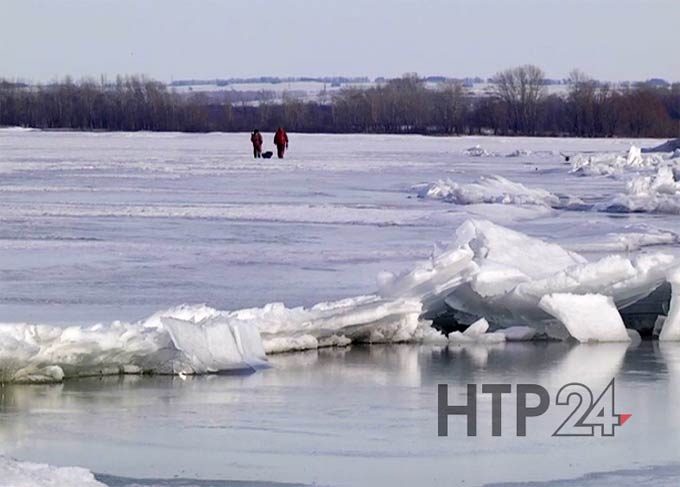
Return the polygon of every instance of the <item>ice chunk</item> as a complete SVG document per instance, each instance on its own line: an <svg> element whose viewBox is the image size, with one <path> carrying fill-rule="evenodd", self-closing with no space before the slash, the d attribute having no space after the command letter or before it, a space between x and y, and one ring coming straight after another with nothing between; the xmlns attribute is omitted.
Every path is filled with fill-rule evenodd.
<svg viewBox="0 0 680 487"><path fill-rule="evenodd" d="M572 337L581 342L598 341L617 342L630 341L621 317L611 297L595 294L579 295L564 293L557 293L544 296L538 304L541 308L562 322L568 330Z"/></svg>
<svg viewBox="0 0 680 487"><path fill-rule="evenodd" d="M505 335L498 333L487 333L489 328L489 324L483 317L473 323L463 332L456 331L449 334L448 339L450 344L487 344L500 343L505 341Z"/></svg>
<svg viewBox="0 0 680 487"><path fill-rule="evenodd" d="M260 365L264 355L258 329L251 324L221 322L219 318L205 318L200 321L183 320L176 318L203 318L206 314L219 315L216 310L209 311L204 307L182 307L154 315L147 322L131 323L115 322L109 325L59 327L24 324L0 324L0 382L57 382L69 377L149 372L165 374L213 372Z"/></svg>
<svg viewBox="0 0 680 487"><path fill-rule="evenodd" d="M174 345L178 351L182 352L175 363L173 372L187 374L201 374L240 369L266 367L265 353L257 327L243 323L232 323L222 315L212 318L208 318L197 323L170 317L161 318L162 325L169 333Z"/></svg>
<svg viewBox="0 0 680 487"><path fill-rule="evenodd" d="M471 281L471 288L478 294L483 297L496 296L510 291L516 287L520 283L529 281L531 279L520 270L516 268L492 262L485 262L479 269Z"/></svg>
<svg viewBox="0 0 680 487"><path fill-rule="evenodd" d="M449 179L427 185L419 189L418 197L424 199L439 199L451 203L465 205L484 203L491 204L536 205L548 207L561 207L559 197L543 189L531 189L520 183L516 183L500 176L493 175L491 176L482 176L477 182L465 184L455 182Z"/></svg>
<svg viewBox="0 0 680 487"><path fill-rule="evenodd" d="M400 342L418 340L430 327L430 323L420 319L422 305L419 299L411 298L401 298L389 299L374 295L368 295L331 302L320 303L310 308L287 308L281 303L272 303L260 308L253 308L224 313L225 318L234 323L239 322L257 327L261 334L264 348L267 353L316 348L323 346L338 345L356 341L361 342ZM331 338L335 335L343 337L343 339Z"/></svg>
<svg viewBox="0 0 680 487"><path fill-rule="evenodd" d="M536 335L536 329L528 326L514 326L498 330L497 334L498 333L505 335L506 341L529 341L533 339Z"/></svg>
<svg viewBox="0 0 680 487"><path fill-rule="evenodd" d="M420 264L412 271L399 276L383 275L381 294L387 297L407 296L420 299L426 317L431 318L448 309L476 316L484 316L494 324L502 327L511 323L543 328L553 317L538 305L543 295L553 293L600 294L612 297L617 305L623 308L644 298L665 281L665 271L674 261L673 256L657 253L643 254L631 258L619 255L609 256L595 262L588 262L581 256L556 245L545 242L482 220L468 220L457 229L455 239L448 250L427 262Z"/></svg>
<svg viewBox="0 0 680 487"><path fill-rule="evenodd" d="M496 155L486 150L479 145L474 146L469 148L464 151L464 154L473 157L488 157Z"/></svg>
<svg viewBox="0 0 680 487"><path fill-rule="evenodd" d="M10 487L105 487L105 485L97 481L92 473L84 468L74 467L57 467L44 464L17 461L0 455L0 485Z"/></svg>
<svg viewBox="0 0 680 487"><path fill-rule="evenodd" d="M473 251L473 261L479 264L491 263L509 268L513 268L532 279L544 277L552 274L572 265L587 263L586 259L559 246L492 223L485 220L467 220L456 231L456 237L451 247L468 248Z"/></svg>
<svg viewBox="0 0 680 487"><path fill-rule="evenodd" d="M507 154L506 157L519 157L528 156L532 154L532 150L521 149L517 149Z"/></svg>
<svg viewBox="0 0 680 487"><path fill-rule="evenodd" d="M218 310L203 304L199 305L185 305L187 304L155 313L143 321L143 326L147 328L154 328L158 329L163 328L162 322L163 318L173 318L197 323L208 319L217 317L221 314Z"/></svg>
<svg viewBox="0 0 680 487"><path fill-rule="evenodd" d="M505 335L498 333L488 333L472 336L468 336L463 333L457 331L449 334L449 344L465 345L466 344L493 344L505 342Z"/></svg>
<svg viewBox="0 0 680 487"><path fill-rule="evenodd" d="M464 336L472 338L481 336L487 332L489 328L489 324L483 317L469 326L463 333Z"/></svg>
<svg viewBox="0 0 680 487"><path fill-rule="evenodd" d="M638 331L634 329L628 328L626 332L632 344L635 346L639 345L642 341L642 337Z"/></svg>
<svg viewBox="0 0 680 487"><path fill-rule="evenodd" d="M661 166L654 175L641 175L634 178L626 184L626 192L614 196L607 201L596 205L595 208L600 211L620 213L627 212L640 212L674 214L680 214L680 184L677 180L673 168L666 166Z"/></svg>
<svg viewBox="0 0 680 487"><path fill-rule="evenodd" d="M656 318L653 329L652 334L655 337L659 337L659 336L667 318L667 316L661 315L660 315Z"/></svg>
<svg viewBox="0 0 680 487"><path fill-rule="evenodd" d="M282 336L274 336L267 339L264 344L265 349L267 354L275 353L279 353L297 351L312 350L320 348L320 344L316 337L308 334L302 334L304 335Z"/></svg>
<svg viewBox="0 0 680 487"><path fill-rule="evenodd" d="M680 266L668 273L668 282L671 284L672 290L669 313L667 317L664 321L658 338L663 341L680 341Z"/></svg>
<svg viewBox="0 0 680 487"><path fill-rule="evenodd" d="M472 250L466 246L454 246L451 249L431 258L430 260L416 264L413 270L404 273L398 276L387 276L383 273L379 293L383 298L392 299L399 297L415 299L421 302L426 312L439 309L443 306L445 293L467 281L478 268L472 261L474 255Z"/></svg>
<svg viewBox="0 0 680 487"><path fill-rule="evenodd" d="M482 220L468 220L458 228L455 239L449 249L430 261L419 265L415 270L398 277L390 276L383 280L384 289L380 293L393 297L404 295L421 299L426 317L433 317L448 311L460 312L475 316L483 316L495 325L502 327L510 323L529 326L536 329L544 329L555 318L538 304L545 294L600 294L612 299L617 307L623 308L643 299L664 282L666 270L676 261L673 256L657 253L642 254L632 257L616 255L606 257L594 262L588 262L581 256L556 245L545 242Z"/></svg>

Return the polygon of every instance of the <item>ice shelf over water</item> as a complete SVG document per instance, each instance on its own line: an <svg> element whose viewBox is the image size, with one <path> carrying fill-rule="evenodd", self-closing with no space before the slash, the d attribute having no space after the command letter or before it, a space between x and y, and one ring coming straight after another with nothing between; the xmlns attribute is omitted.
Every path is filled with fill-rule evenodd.
<svg viewBox="0 0 680 487"><path fill-rule="evenodd" d="M3 381L41 382L86 375L130 373L199 374L266 366L266 354L366 342L447 341L446 337L431 326L434 318L449 313L475 317L479 320L464 333L452 333L448 340L457 343L532 339L536 333L572 337L580 341L624 341L628 339L619 311L642 300L668 280L674 285L669 317L660 333L662 339L680 339L677 296L678 271L669 272L677 264L673 256L657 252L643 252L626 255L613 254L591 262L575 252L483 220L467 220L458 228L449 247L402 274L381 273L377 293L318 304L309 308L287 308L281 303L233 311L220 311L204 306L183 306L156 314L142 322L67 328L25 324L0 324L0 367ZM552 333L556 326L566 330L566 334ZM506 333L485 332L509 327Z"/></svg>
<svg viewBox="0 0 680 487"><path fill-rule="evenodd" d="M10 487L105 487L103 483L98 482L90 471L79 467L57 467L38 463L22 462L2 456L0 456L0 485Z"/></svg>
<svg viewBox="0 0 680 487"><path fill-rule="evenodd" d="M201 306L179 308L155 315L144 322L132 324L117 322L107 325L98 324L90 327L73 326L64 328L55 326L22 324L0 324L0 379L4 382L42 382L59 381L69 377L149 372L165 374L197 374L266 366L265 355L257 329L225 320L214 310Z"/></svg>

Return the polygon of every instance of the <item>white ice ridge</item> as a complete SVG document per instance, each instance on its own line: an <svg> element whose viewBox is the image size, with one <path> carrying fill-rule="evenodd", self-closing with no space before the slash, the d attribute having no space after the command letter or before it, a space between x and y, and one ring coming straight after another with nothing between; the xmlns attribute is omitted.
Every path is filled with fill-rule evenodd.
<svg viewBox="0 0 680 487"><path fill-rule="evenodd" d="M646 297L666 280L666 272L675 262L674 256L658 253L640 253L631 257L613 254L591 263L580 255L563 248L481 220L467 220L457 231L455 240L449 249L413 270L398 277L385 275L381 292L384 296L418 296L424 305L424 317L432 317L447 311L454 311L485 318L496 328L514 325L529 326L541 331L554 322L555 317L540 305L544 296L551 294L600 295L612 300L618 311ZM587 340L610 340L611 335L606 324L599 326L595 322ZM561 315L557 318L566 326L565 317Z"/></svg>
<svg viewBox="0 0 680 487"><path fill-rule="evenodd" d="M667 270L677 265L673 256L642 252L608 256L593 262L561 247L482 220L468 220L456 230L454 240L448 248L403 274L381 273L377 294L318 304L310 308L287 308L281 303L270 303L261 308L221 311L204 306L183 306L155 314L143 322L63 328L52 326L21 324L0 324L0 381L58 381L68 377L126 373L197 374L264 367L266 354L361 342L447 341L431 324L431 318L450 313L483 318L460 341L482 342L532 338L528 327L539 332L553 328L557 319L576 340L621 340L618 311L646 297L666 280ZM572 309L594 301L605 303L606 315L593 315L588 323ZM674 340L680 333L677 303L675 299L662 336ZM485 336L487 321L493 329L514 327L499 336ZM680 282L673 273L669 278L673 283Z"/></svg>
<svg viewBox="0 0 680 487"><path fill-rule="evenodd" d="M463 151L463 154L473 157L491 157L497 155L492 152L486 150L479 145L474 146L469 148Z"/></svg>
<svg viewBox="0 0 680 487"><path fill-rule="evenodd" d="M600 175L611 176L615 176L631 170L636 171L648 169L654 169L668 159L675 157L672 153L667 155L663 155L659 153L649 153L643 154L640 148L632 145L625 156L617 153L582 153L576 154L570 157L571 165L571 172L576 174L588 176L596 176Z"/></svg>
<svg viewBox="0 0 680 487"><path fill-rule="evenodd" d="M498 175L483 176L476 182L465 184L455 182L449 179L416 187L418 191L418 197L424 199L438 199L451 203L463 205L485 203L524 205L538 205L548 207L560 207L560 198L544 189L531 189L520 183L516 183Z"/></svg>
<svg viewBox="0 0 680 487"><path fill-rule="evenodd" d="M113 375L123 373L197 374L266 366L265 354L257 328L226 320L209 307L181 307L154 315L146 321L132 324L118 322L108 325L58 327L54 326L23 324L0 324L0 382L41 382L60 381L68 377L95 375Z"/></svg>
<svg viewBox="0 0 680 487"><path fill-rule="evenodd" d="M97 481L92 473L84 468L74 467L58 467L42 464L27 462L22 462L2 456L0 456L0 486L7 487L105 487L105 485Z"/></svg>
<svg viewBox="0 0 680 487"><path fill-rule="evenodd" d="M199 374L219 372L237 369L255 369L266 366L266 353L272 353L348 344L353 341L368 342L403 342L442 338L430 325L429 321L420 320L422 305L418 299L386 299L372 295L319 304L311 308L286 308L282 303L272 303L263 307L233 311L220 311L204 306L183 306L156 314L144 321L132 324L116 322L110 325L97 325L90 327L67 327L21 324L0 324L0 382L41 382L60 381L65 378L92 375L115 375L124 373Z"/></svg>
<svg viewBox="0 0 680 487"><path fill-rule="evenodd" d="M626 183L626 192L615 196L609 200L596 206L597 210L611 212L640 212L674 214L680 214L680 184L675 168L667 165L659 167L653 175L638 175Z"/></svg>

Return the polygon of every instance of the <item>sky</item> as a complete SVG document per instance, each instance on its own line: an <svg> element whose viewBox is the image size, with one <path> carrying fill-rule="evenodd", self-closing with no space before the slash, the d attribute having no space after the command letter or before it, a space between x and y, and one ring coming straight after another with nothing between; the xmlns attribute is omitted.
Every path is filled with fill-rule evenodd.
<svg viewBox="0 0 680 487"><path fill-rule="evenodd" d="M475 76L489 77L503 68L529 63L541 66L549 77L563 78L575 67L600 80L643 80L656 76L680 82L680 63L678 29L680 22L680 0L0 0L0 77L46 82L67 75L75 77L126 74L143 74L164 81L191 78L203 79L260 76L397 76L409 72L456 77Z"/></svg>

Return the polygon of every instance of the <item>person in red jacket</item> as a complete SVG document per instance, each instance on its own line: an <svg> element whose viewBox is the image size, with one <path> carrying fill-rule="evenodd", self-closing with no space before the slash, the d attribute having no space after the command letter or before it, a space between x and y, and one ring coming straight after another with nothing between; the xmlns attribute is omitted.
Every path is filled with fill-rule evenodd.
<svg viewBox="0 0 680 487"><path fill-rule="evenodd" d="M276 145L278 158L281 159L284 157L285 150L288 148L288 144L289 140L287 134L283 128L279 127L276 132L274 138L274 144Z"/></svg>
<svg viewBox="0 0 680 487"><path fill-rule="evenodd" d="M253 150L254 158L260 158L262 154L262 150L263 140L262 136L258 129L255 129L251 134L251 142L253 146Z"/></svg>

